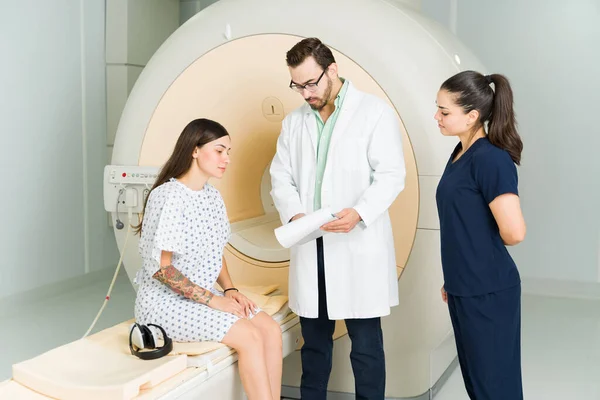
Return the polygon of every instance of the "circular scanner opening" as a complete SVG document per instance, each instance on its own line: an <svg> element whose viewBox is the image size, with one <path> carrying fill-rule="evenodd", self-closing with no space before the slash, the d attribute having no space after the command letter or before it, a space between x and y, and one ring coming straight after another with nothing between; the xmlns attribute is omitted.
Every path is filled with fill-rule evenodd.
<svg viewBox="0 0 600 400"><path fill-rule="evenodd" d="M302 38L296 36L276 34L264 34L233 40L213 49L196 60L180 74L165 93L157 107L148 126L138 164L160 166L167 160L182 129L194 118L211 118L223 124L229 132L232 140L231 163L223 179L210 181L223 195L232 228L232 238L226 250L227 262L232 274L241 277L252 284L280 283L283 292L287 292L287 272L274 273L274 269L287 269L289 262L289 250L282 248L276 240L273 231L281 224L269 193L270 187L269 165L275 153L276 143L284 116L303 103L302 97L288 88L290 77L285 62L285 52ZM390 209L394 235L399 276L407 260L415 238L418 212L418 182L414 155L406 131L403 131L404 153L407 170L406 186ZM393 105L382 89L370 75L348 57L334 50L334 55L339 66L340 76L351 80L358 89L378 96ZM273 277L266 277L270 267Z"/></svg>

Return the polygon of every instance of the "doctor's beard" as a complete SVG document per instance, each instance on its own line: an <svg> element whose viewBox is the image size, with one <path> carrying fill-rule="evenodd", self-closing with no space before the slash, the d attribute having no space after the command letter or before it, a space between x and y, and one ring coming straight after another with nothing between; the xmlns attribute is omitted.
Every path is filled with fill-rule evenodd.
<svg viewBox="0 0 600 400"><path fill-rule="evenodd" d="M325 107L328 103L332 90L332 81L327 76L327 87L322 98L315 97L311 97L304 99L314 111L319 111ZM317 100L314 103L310 103L311 100Z"/></svg>

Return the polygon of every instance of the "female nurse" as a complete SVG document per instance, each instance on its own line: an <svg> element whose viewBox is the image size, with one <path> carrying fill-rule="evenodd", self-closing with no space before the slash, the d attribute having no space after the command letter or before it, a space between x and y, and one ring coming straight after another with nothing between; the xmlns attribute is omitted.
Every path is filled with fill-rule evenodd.
<svg viewBox="0 0 600 400"><path fill-rule="evenodd" d="M450 157L437 189L436 198L440 223L442 264L444 279L441 298L447 302L454 331L460 366L466 389L471 399L482 400L523 400L520 352L520 302L521 292L519 272L506 247L518 244L524 239L526 228L520 205L516 165L520 165L522 143L516 128L512 91L508 80L501 74L485 75L472 71L464 71L443 82L437 96L437 111L435 116L442 135L457 136L460 140Z"/></svg>

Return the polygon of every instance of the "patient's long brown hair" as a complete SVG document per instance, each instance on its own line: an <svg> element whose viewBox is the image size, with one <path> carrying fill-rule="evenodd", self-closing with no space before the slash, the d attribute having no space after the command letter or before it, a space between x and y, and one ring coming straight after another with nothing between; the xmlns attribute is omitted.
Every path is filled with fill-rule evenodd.
<svg viewBox="0 0 600 400"><path fill-rule="evenodd" d="M177 141L171 156L162 168L153 186L144 203L142 215L142 219L138 225L134 227L136 235L141 232L143 224L143 216L150 193L156 188L173 178L178 178L185 174L192 166L193 158L193 153L196 147L201 147L210 142L229 135L226 129L220 123L207 119L195 119L184 128Z"/></svg>

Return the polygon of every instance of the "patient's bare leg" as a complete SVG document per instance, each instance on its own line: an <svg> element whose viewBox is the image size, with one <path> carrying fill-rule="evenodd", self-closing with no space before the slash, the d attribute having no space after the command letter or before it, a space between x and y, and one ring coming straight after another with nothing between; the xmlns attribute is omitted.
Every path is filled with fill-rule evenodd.
<svg viewBox="0 0 600 400"><path fill-rule="evenodd" d="M250 321L243 319L239 319L232 327L221 342L236 350L238 354L238 366L243 387L249 400L268 400L273 399L265 358L264 345L261 333Z"/></svg>
<svg viewBox="0 0 600 400"><path fill-rule="evenodd" d="M260 312L255 317L250 320L255 327L260 331L264 345L264 351L271 389L273 399L280 400L282 373L282 334L280 325L272 319L269 315L264 312Z"/></svg>

